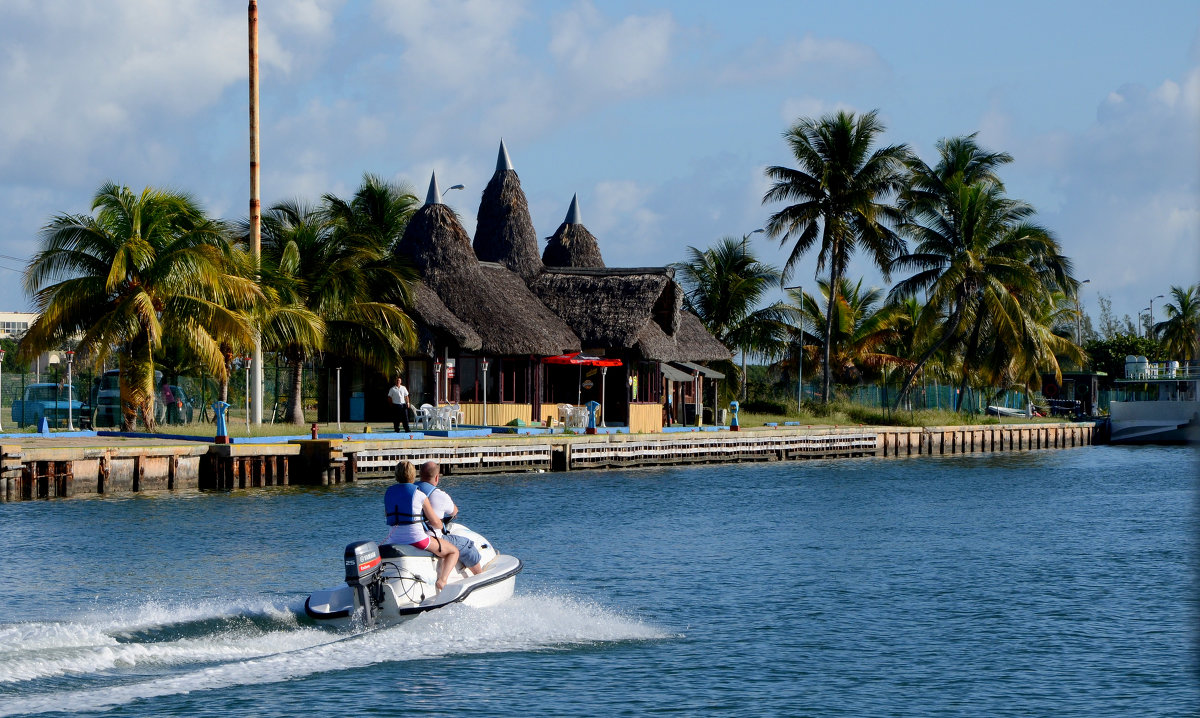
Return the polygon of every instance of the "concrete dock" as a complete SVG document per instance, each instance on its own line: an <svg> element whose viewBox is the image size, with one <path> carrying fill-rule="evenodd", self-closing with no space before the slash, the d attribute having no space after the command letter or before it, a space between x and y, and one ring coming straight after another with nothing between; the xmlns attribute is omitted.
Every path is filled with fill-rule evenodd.
<svg viewBox="0 0 1200 718"><path fill-rule="evenodd" d="M197 489L215 491L291 485L327 485L369 478L387 478L402 458L417 463L432 459L441 463L445 473L560 471L621 467L876 456L901 457L1061 449L1094 445L1099 435L1095 424L1089 422L928 427L780 427L652 434L548 435L511 435L423 438L324 438L252 443L216 444L151 437L91 436L8 438L0 449L0 502Z"/></svg>

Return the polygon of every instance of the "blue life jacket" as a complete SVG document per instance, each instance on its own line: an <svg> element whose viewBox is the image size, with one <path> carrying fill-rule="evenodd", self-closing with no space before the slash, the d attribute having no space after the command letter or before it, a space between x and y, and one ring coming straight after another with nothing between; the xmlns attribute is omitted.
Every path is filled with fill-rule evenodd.
<svg viewBox="0 0 1200 718"><path fill-rule="evenodd" d="M417 481L414 485L427 496L432 496L432 494L437 488L432 483L424 481Z"/></svg>
<svg viewBox="0 0 1200 718"><path fill-rule="evenodd" d="M388 526L423 523L422 505L426 497L415 484L405 483L396 483L389 487L385 493L384 500Z"/></svg>

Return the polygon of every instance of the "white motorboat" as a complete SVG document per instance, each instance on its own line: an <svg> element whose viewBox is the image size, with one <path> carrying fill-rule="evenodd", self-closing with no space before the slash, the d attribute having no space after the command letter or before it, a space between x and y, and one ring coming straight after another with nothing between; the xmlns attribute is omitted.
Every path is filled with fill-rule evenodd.
<svg viewBox="0 0 1200 718"><path fill-rule="evenodd" d="M1124 378L1117 381L1120 399L1110 402L1111 442L1116 443L1200 443L1200 362L1170 362L1154 363L1141 356L1127 356Z"/></svg>
<svg viewBox="0 0 1200 718"><path fill-rule="evenodd" d="M471 538L481 553L484 570L476 576L459 564L451 573L446 587L439 593L435 588L438 559L431 553L406 545L388 544L378 545L372 541L358 541L347 546L344 553L345 585L313 592L305 602L305 614L321 623L341 627L372 627L377 624L395 624L454 603L476 606L494 605L512 597L516 576L522 568L521 561L512 556L499 553L487 539L463 525L455 523L448 527L451 533Z"/></svg>

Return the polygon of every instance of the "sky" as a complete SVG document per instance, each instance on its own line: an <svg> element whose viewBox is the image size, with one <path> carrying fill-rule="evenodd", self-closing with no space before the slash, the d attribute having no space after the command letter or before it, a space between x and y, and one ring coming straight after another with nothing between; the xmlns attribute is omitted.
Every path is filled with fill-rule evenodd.
<svg viewBox="0 0 1200 718"><path fill-rule="evenodd" d="M442 188L464 184L445 198L472 234L481 193L493 171L502 137L526 192L538 236L552 235L578 192L583 222L597 238L608 266L656 266L686 259L687 250L758 230L779 205L762 205L767 165L795 165L781 136L797 119L841 110L877 111L888 129L881 142L906 143L931 164L937 139L975 132L982 146L1015 156L1002 175L1010 195L1031 202L1073 261L1085 309L1095 317L1100 294L1111 298L1115 314L1136 316L1155 297L1156 320L1172 286L1200 282L1200 6L1192 0L1137 3L1064 0L1056 2L817 2L442 0L260 0L262 198L265 206L294 198L316 203L325 192L349 197L365 172L409 183L422 199L434 169ZM0 1L0 312L31 308L20 273L39 246L39 231L55 214L87 212L96 190L106 181L187 191L215 216L234 220L248 215L249 179L247 17L245 0ZM756 233L749 244L761 258L781 266L787 254L778 241ZM849 270L868 285L890 286L863 256ZM814 286L815 256L801 260L788 284Z"/></svg>

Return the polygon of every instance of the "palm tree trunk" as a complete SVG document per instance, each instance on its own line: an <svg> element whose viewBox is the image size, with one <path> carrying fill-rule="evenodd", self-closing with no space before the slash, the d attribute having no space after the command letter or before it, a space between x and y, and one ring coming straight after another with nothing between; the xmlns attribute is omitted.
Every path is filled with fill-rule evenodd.
<svg viewBox="0 0 1200 718"><path fill-rule="evenodd" d="M289 412L291 424L305 424L305 419L301 394L302 388L303 356L294 354L290 359L291 363L291 390L289 398Z"/></svg>
<svg viewBox="0 0 1200 718"><path fill-rule="evenodd" d="M977 312L977 318L972 330L971 336L963 356L962 369L962 377L959 390L959 399L958 406L956 411L961 413L967 388L969 375L969 359L978 348L979 336L981 331L982 315Z"/></svg>
<svg viewBox="0 0 1200 718"><path fill-rule="evenodd" d="M960 300L951 319L951 323L940 339L931 346L920 358L910 371L902 384L896 400L895 408L899 408L900 404L908 394L916 375L920 372L931 357L944 346L957 331L964 315L963 304Z"/></svg>
<svg viewBox="0 0 1200 718"><path fill-rule="evenodd" d="M122 428L126 431L134 431L139 415L147 431L153 431L157 428L154 416L154 402L155 388L153 359L147 334L143 331L129 342L129 348L121 354L119 362L121 373L119 381L122 401Z"/></svg>
<svg viewBox="0 0 1200 718"><path fill-rule="evenodd" d="M835 260L831 262L829 295L827 299L827 310L823 354L823 403L828 404L830 400L831 362L831 351L834 307L836 300L839 275L836 268L837 264Z"/></svg>

